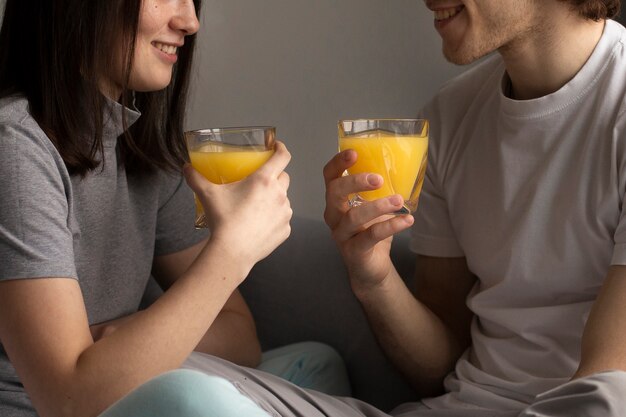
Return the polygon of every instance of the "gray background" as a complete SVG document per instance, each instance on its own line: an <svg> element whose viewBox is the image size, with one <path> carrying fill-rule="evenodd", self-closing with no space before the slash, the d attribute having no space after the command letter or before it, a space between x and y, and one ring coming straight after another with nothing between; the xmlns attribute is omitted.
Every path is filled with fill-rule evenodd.
<svg viewBox="0 0 626 417"><path fill-rule="evenodd" d="M445 62L440 51L440 40L433 26L433 15L420 0L207 0L203 4L192 95L188 115L188 128L252 125L276 125L278 135L287 145L294 157L287 170L291 177L290 198L296 215L321 220L324 206L324 189L322 168L337 150L337 120L343 118L372 117L414 117L419 107L438 89L443 82L463 70Z"/></svg>

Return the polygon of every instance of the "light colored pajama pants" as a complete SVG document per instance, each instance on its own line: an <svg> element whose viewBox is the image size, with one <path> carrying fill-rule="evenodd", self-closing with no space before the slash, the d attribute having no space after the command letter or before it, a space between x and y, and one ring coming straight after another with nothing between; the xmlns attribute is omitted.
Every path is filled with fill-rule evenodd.
<svg viewBox="0 0 626 417"><path fill-rule="evenodd" d="M214 357L208 357L200 361L185 364L191 368L168 372L146 383L109 408L99 417L330 417L622 417L626 416L626 373L620 371L604 372L569 382L538 396L535 402L526 409L514 411L464 410L432 410L420 403L404 404L388 414L356 399L328 395L314 390L301 388L283 379L260 370L240 367Z"/></svg>
<svg viewBox="0 0 626 417"><path fill-rule="evenodd" d="M219 377L208 375L218 359L209 355L193 352L179 370L169 372L149 381L109 408L98 417L180 417L217 416L266 417L267 413L261 410L256 403L242 396L233 383ZM340 355L330 346L316 342L301 342L263 352L261 363L257 369L303 388L341 396L350 396L350 386L344 362ZM227 361L219 361L226 365Z"/></svg>

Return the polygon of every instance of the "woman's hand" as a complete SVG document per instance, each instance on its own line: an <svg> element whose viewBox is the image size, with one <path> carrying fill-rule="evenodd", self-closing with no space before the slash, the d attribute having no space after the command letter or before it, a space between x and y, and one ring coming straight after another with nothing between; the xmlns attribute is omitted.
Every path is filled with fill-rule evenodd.
<svg viewBox="0 0 626 417"><path fill-rule="evenodd" d="M393 213L402 207L403 199L398 195L383 198L351 208L348 203L349 194L381 188L383 181L382 177L376 174L363 174L343 176L343 172L357 161L357 153L353 150L346 150L335 155L324 168L324 175L326 186L326 206L324 217L340 250L348 269L353 289L356 293L375 287L382 283L393 269L389 253L393 235L413 225L413 217L409 215L394 215Z"/></svg>
<svg viewBox="0 0 626 417"><path fill-rule="evenodd" d="M248 262L250 268L257 262L267 256L290 236L290 222L292 211L288 197L289 175L284 171L292 157L283 143L277 141L274 155L254 173L241 181L220 185L211 183L189 165L185 167L184 172L187 182L200 200L204 208L211 233L211 241L218 244L242 262Z"/></svg>

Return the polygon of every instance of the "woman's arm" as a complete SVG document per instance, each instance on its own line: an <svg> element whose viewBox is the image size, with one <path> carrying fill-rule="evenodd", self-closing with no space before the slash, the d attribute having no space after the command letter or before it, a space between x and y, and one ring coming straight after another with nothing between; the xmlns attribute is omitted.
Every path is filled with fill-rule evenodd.
<svg viewBox="0 0 626 417"><path fill-rule="evenodd" d="M131 320L124 322L113 332L94 343L89 327L85 306L78 281L68 277L10 280L0 281L0 339L39 415L44 416L88 417L97 415L114 402L154 376L178 367L202 339L237 287L245 278L254 264L272 252L290 233L289 223L292 213L287 195L289 180L284 170L291 156L279 142L274 156L254 174L242 182L218 186L211 184L190 168L186 169L188 183L200 197L204 207L210 210L214 221L211 238L201 249L189 267L158 300Z"/></svg>
<svg viewBox="0 0 626 417"><path fill-rule="evenodd" d="M115 401L149 379L161 373L178 367L198 343L221 309L232 292L248 272L241 270L236 259L210 243L204 250L203 257L165 294L150 307L132 320L122 324L116 331L94 343L90 333L83 298L77 281L70 278L21 279L0 282L0 339L36 409L41 416L95 416ZM205 272L206 265L210 265L212 272L209 277Z"/></svg>
<svg viewBox="0 0 626 417"><path fill-rule="evenodd" d="M197 351L215 355L244 366L255 367L259 364L261 357L261 350L253 317L244 299L238 290L234 290L230 297L216 318L195 349ZM182 275L197 256L205 243L201 242L185 250L156 258L153 265L153 275L161 287L165 292Z"/></svg>

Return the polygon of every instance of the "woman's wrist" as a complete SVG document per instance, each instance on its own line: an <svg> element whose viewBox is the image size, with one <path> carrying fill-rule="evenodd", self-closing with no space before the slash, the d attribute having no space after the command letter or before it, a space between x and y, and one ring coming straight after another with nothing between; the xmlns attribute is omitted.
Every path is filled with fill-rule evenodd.
<svg viewBox="0 0 626 417"><path fill-rule="evenodd" d="M226 271L241 282L245 279L254 265L257 261L243 251L242 246L234 239L230 235L223 236L219 233L213 233L201 253L208 258L212 258L216 263L221 264Z"/></svg>

